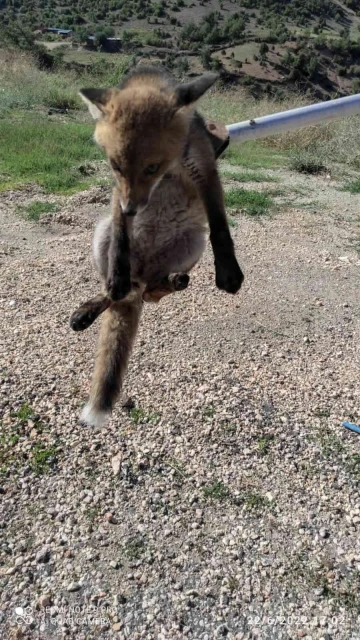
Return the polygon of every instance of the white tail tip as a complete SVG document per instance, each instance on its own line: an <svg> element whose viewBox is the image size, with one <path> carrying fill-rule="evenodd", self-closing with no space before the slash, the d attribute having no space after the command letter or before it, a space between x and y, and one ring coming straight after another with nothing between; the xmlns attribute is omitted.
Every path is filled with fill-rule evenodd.
<svg viewBox="0 0 360 640"><path fill-rule="evenodd" d="M100 411L96 409L89 403L84 407L80 416L80 421L82 424L96 428L100 428L105 425L110 414L104 411Z"/></svg>

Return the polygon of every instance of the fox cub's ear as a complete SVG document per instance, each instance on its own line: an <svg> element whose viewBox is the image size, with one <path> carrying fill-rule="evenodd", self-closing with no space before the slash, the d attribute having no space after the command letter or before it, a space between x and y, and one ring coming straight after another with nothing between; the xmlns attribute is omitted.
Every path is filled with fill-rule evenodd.
<svg viewBox="0 0 360 640"><path fill-rule="evenodd" d="M215 82L219 78L218 74L212 73L206 73L191 82L178 85L175 90L175 95L176 103L179 108L192 104L200 98Z"/></svg>
<svg viewBox="0 0 360 640"><path fill-rule="evenodd" d="M79 94L88 107L90 113L94 119L99 119L105 112L105 108L111 97L112 92L108 89L89 88L87 89L80 89Z"/></svg>

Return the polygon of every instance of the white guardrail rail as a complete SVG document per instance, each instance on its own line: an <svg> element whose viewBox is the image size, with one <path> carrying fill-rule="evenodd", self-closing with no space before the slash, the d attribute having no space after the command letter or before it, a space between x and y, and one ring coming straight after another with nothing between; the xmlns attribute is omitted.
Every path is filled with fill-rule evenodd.
<svg viewBox="0 0 360 640"><path fill-rule="evenodd" d="M307 126L319 124L327 121L352 116L360 113L360 94L349 96L277 113L225 126L232 141L244 141L259 138L263 138L280 133Z"/></svg>

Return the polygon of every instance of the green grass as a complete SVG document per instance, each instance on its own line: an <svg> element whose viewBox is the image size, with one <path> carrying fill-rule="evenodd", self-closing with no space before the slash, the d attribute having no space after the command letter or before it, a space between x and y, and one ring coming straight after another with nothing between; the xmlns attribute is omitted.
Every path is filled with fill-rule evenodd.
<svg viewBox="0 0 360 640"><path fill-rule="evenodd" d="M264 509L270 507L271 504L269 500L264 496L255 492L248 492L243 496L243 501L247 510L259 511Z"/></svg>
<svg viewBox="0 0 360 640"><path fill-rule="evenodd" d="M319 202L315 200L313 200L311 201L299 203L297 201L296 206L297 208L302 209L309 210L310 214L311 212L311 210L318 210L319 206ZM324 208L324 206L322 203L322 208Z"/></svg>
<svg viewBox="0 0 360 640"><path fill-rule="evenodd" d="M127 541L123 548L124 554L130 561L134 561L140 559L142 555L146 552L146 548L145 543L143 539L139 537L135 537Z"/></svg>
<svg viewBox="0 0 360 640"><path fill-rule="evenodd" d="M343 191L347 191L353 194L359 194L360 192L360 179L358 179L351 182L346 183L342 188Z"/></svg>
<svg viewBox="0 0 360 640"><path fill-rule="evenodd" d="M130 56L120 54L115 57L98 54L85 53L81 62L86 62L81 72L72 71L62 68L49 72L36 66L31 55L24 56L17 49L7 53L0 50L0 84L1 88L0 117L8 114L13 110L21 110L27 112L42 109L81 111L86 111L86 107L78 94L80 88L86 86L116 86L128 68L131 60ZM80 56L79 52L72 52L73 57Z"/></svg>
<svg viewBox="0 0 360 640"><path fill-rule="evenodd" d="M329 418L331 414L330 410L328 408L324 408L318 407L313 410L313 414L317 417L322 418Z"/></svg>
<svg viewBox="0 0 360 640"><path fill-rule="evenodd" d="M85 514L88 519L89 519L91 523L94 523L101 511L100 507L96 507L92 508L90 507L85 510Z"/></svg>
<svg viewBox="0 0 360 640"><path fill-rule="evenodd" d="M223 158L227 163L233 166L240 166L249 169L259 169L263 168L268 169L274 169L286 166L287 160L287 154L263 145L257 141L248 141L241 145L233 144L229 146L224 155Z"/></svg>
<svg viewBox="0 0 360 640"><path fill-rule="evenodd" d="M0 106L0 116L4 116L12 110L19 109L29 111L41 107L49 109L72 110L77 110L83 108L82 102L74 86L74 79L67 74L52 74L37 70L27 69L25 73L14 75L14 82L11 76L11 69L7 77L0 73L0 80L2 83L2 90Z"/></svg>
<svg viewBox="0 0 360 640"><path fill-rule="evenodd" d="M220 481L216 481L203 489L204 497L213 500L217 500L221 501L228 497L230 493L229 488Z"/></svg>
<svg viewBox="0 0 360 640"><path fill-rule="evenodd" d="M16 417L22 422L26 421L33 418L34 414L34 411L28 403L24 403L20 408L15 414L15 418Z"/></svg>
<svg viewBox="0 0 360 640"><path fill-rule="evenodd" d="M237 182L245 183L252 182L258 183L267 182L278 182L279 180L277 177L271 176L261 172L257 172L243 171L239 172L227 170L222 170L221 174L224 178L228 178Z"/></svg>
<svg viewBox="0 0 360 640"><path fill-rule="evenodd" d="M360 454L353 454L353 455L349 457L346 464L346 468L347 472L357 480L360 481Z"/></svg>
<svg viewBox="0 0 360 640"><path fill-rule="evenodd" d="M151 413L147 413L142 409L138 407L135 407L129 410L129 415L132 421L136 424L143 422L148 422L153 424L157 424L161 417L159 413L155 412Z"/></svg>
<svg viewBox="0 0 360 640"><path fill-rule="evenodd" d="M135 408L137 407L130 409L129 413L131 420L136 424L140 423L140 422L145 420L146 416L146 413L140 408Z"/></svg>
<svg viewBox="0 0 360 640"><path fill-rule="evenodd" d="M0 442L1 444L5 444L11 446L12 446L16 445L19 441L19 436L16 434L9 435L3 434L0 437Z"/></svg>
<svg viewBox="0 0 360 640"><path fill-rule="evenodd" d="M203 417L208 418L212 418L215 414L215 409L212 405L208 405L208 406L204 408L203 415Z"/></svg>
<svg viewBox="0 0 360 640"><path fill-rule="evenodd" d="M56 203L35 201L26 206L19 206L17 209L20 214L24 217L31 221L38 221L42 215L57 211L58 207Z"/></svg>
<svg viewBox="0 0 360 640"><path fill-rule="evenodd" d="M266 437L260 439L258 443L258 447L259 451L262 455L265 455L269 453L272 445L274 441L274 437L272 436L264 436Z"/></svg>
<svg viewBox="0 0 360 640"><path fill-rule="evenodd" d="M342 441L334 435L330 433L319 434L322 455L327 458L334 456L338 456L344 452L344 445Z"/></svg>
<svg viewBox="0 0 360 640"><path fill-rule="evenodd" d="M55 460L56 456L56 447L50 447L46 448L41 444L37 444L33 447L32 452L31 467L35 474L36 475L41 475L49 471L51 463Z"/></svg>
<svg viewBox="0 0 360 640"><path fill-rule="evenodd" d="M271 209L274 204L273 199L264 193L256 191L248 190L241 188L234 188L225 192L225 205L230 208L242 209L247 214L251 216L258 216L266 214Z"/></svg>
<svg viewBox="0 0 360 640"><path fill-rule="evenodd" d="M89 185L89 179L85 178L79 167L86 161L99 160L102 156L92 139L93 129L92 125L81 123L68 122L64 124L42 120L40 116L16 122L9 119L0 120L0 191L23 186L32 183L37 183L46 193L71 193L84 188Z"/></svg>

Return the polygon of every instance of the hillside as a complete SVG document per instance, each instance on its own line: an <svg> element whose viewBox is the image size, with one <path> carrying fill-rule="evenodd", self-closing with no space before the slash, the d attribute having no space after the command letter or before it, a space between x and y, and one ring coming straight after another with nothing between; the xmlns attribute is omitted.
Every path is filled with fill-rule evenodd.
<svg viewBox="0 0 360 640"><path fill-rule="evenodd" d="M1 23L6 27L13 25L30 28L39 40L68 63L90 64L102 57L108 60L124 53L162 63L180 75L198 74L205 68L221 71L225 83L243 83L255 97L264 92L280 97L284 91L294 89L303 93L310 92L319 97L348 94L360 89L360 0L287 0L157 0L104 0L100 6L92 0L62 0L55 3L49 0L21 0L14 2L0 0ZM66 36L43 31L52 27L70 30Z"/></svg>

